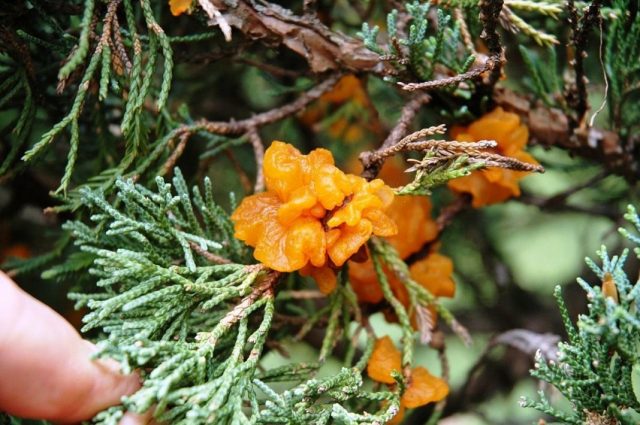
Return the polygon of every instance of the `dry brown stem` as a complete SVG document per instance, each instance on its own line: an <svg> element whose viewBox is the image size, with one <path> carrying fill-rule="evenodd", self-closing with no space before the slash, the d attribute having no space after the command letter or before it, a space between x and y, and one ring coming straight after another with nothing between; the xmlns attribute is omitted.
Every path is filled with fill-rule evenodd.
<svg viewBox="0 0 640 425"><path fill-rule="evenodd" d="M410 125L421 107L430 101L430 97L422 92L416 95L403 107L400 118L379 149L375 151L370 151L361 153L359 158L363 165L364 169L361 175L366 179L371 180L377 176L383 163L387 156L382 153L391 148L401 140L407 133Z"/></svg>
<svg viewBox="0 0 640 425"><path fill-rule="evenodd" d="M369 50L358 40L332 30L327 27L312 14L297 16L277 4L265 2L259 4L244 0L237 1L235 6L231 7L222 0L212 0L213 4L219 9L230 26L236 28L251 40L259 40L271 45L283 45L305 58L312 72L319 73L330 71L345 70L357 72L366 71L381 74L390 66L380 60L377 54Z"/></svg>

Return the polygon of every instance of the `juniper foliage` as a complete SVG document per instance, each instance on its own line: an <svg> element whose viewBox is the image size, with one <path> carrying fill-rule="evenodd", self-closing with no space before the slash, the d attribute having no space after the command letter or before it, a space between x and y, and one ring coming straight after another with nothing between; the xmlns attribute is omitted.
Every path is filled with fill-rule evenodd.
<svg viewBox="0 0 640 425"><path fill-rule="evenodd" d="M77 220L66 224L81 251L92 258L90 272L95 280L95 291L71 293L77 307L88 307L91 312L85 317L83 331L99 330L102 336L97 355L116 359L127 373L139 369L143 376L143 388L123 400L123 404L100 413L94 420L100 424L115 424L126 410L142 412L152 409L156 419L174 424L231 423L382 423L393 417L399 408L399 392L364 390L362 373L373 348L373 338L368 334L364 351L354 365L349 359L340 373L326 378L314 377L318 366L293 363L284 367L262 370L261 361L267 339L273 339L274 314L283 306L275 290L282 275L257 264L243 265L248 259L245 247L233 237L233 228L225 212L213 202L210 181L205 179L203 193L196 186L190 193L180 172L176 169L172 184L156 178L157 189L153 191L131 181L116 180L117 197L110 203L100 191L82 190L83 201L93 210L93 228ZM352 321L345 309L349 306L358 309L353 292L342 282L328 303L329 322L319 358L325 359L345 331L340 323ZM268 385L274 381L290 381L296 386L279 394ZM367 409L349 410L356 405ZM282 297L287 302L287 293L283 290Z"/></svg>
<svg viewBox="0 0 640 425"><path fill-rule="evenodd" d="M433 77L437 64L442 64L458 73L466 72L474 62L475 56L466 51L461 42L460 23L452 20L451 15L443 9L437 9L437 26L429 33L430 26L427 14L431 5L416 1L407 4L407 10L411 18L408 33L404 36L398 29L398 11L394 9L387 16L387 35L388 41L383 46L376 41L380 29L376 25L372 28L365 22L358 34L363 40L366 47L393 62L398 72L409 72L421 81L426 81Z"/></svg>
<svg viewBox="0 0 640 425"><path fill-rule="evenodd" d="M584 290L589 301L587 313L579 316L576 324L571 322L559 285L554 292L569 340L558 344L557 359L546 359L538 352L532 375L552 385L572 403L573 411L567 412L557 409L542 390L539 394L541 400L522 399L522 406L535 408L568 424L584 424L609 423L636 424L640 418L640 320L640 281L632 282L623 268L629 251L625 249L621 255L610 256L604 246L597 252L603 264L599 265L589 259L585 261L602 282L594 285L580 278L578 282ZM640 218L634 208L630 206L625 217L634 225L636 232L640 232ZM640 235L621 228L621 233L636 244L635 252L640 258ZM609 289L602 289L605 281L614 282L617 293L614 297Z"/></svg>

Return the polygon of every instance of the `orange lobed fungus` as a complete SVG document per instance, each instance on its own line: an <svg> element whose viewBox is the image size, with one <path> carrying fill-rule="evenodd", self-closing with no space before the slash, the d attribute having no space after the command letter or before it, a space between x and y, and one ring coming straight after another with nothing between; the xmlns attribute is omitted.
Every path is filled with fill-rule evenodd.
<svg viewBox="0 0 640 425"><path fill-rule="evenodd" d="M170 10L173 16L178 16L188 11L191 6L192 0L169 0L169 2Z"/></svg>
<svg viewBox="0 0 640 425"><path fill-rule="evenodd" d="M429 371L423 367L417 367L412 370L408 385L401 399L401 405L407 408L415 408L433 402L439 401L445 398L449 392L449 387L445 381L429 373Z"/></svg>
<svg viewBox="0 0 640 425"><path fill-rule="evenodd" d="M416 367L411 370L405 390L401 397L399 413L388 423L392 424L401 422L405 408L414 408L444 399L449 394L449 387L444 380L433 375L425 367ZM372 380L387 384L394 384L395 380L391 376L392 370L401 371L401 354L389 337L385 336L376 340L373 352L367 366L367 373Z"/></svg>
<svg viewBox="0 0 640 425"><path fill-rule="evenodd" d="M254 248L254 258L274 270L285 272L300 271L315 278L322 292L329 293L336 287L334 268L342 266L347 260L359 251L372 235L391 236L398 232L395 223L385 212L394 199L393 191L379 179L369 182L358 176L344 173L335 166L332 154L327 149L316 149L304 156L294 146L275 140L265 152L263 169L267 191L245 197L231 217L235 227L235 236Z"/></svg>
<svg viewBox="0 0 640 425"><path fill-rule="evenodd" d="M27 259L31 257L32 253L29 247L25 244L17 243L0 249L0 264L6 259L14 258L21 259Z"/></svg>
<svg viewBox="0 0 640 425"><path fill-rule="evenodd" d="M521 161L533 164L538 164L534 158L523 150L527 143L529 134L527 127L521 123L518 115L508 112L498 107L471 124L467 127L453 127L452 132L452 137L463 142L473 142L483 140L495 140L498 145L495 150L502 155L515 158ZM492 168L476 171L467 176L450 181L448 185L453 191L472 194L472 205L476 208L505 201L511 197L520 195L519 181L530 173L499 168Z"/></svg>
<svg viewBox="0 0 640 425"><path fill-rule="evenodd" d="M331 90L325 93L315 102L304 110L299 116L300 121L307 126L312 127L329 115L333 109L349 102L351 102L363 109L370 103L367 92L361 80L354 75L350 74L342 77ZM358 120L354 121L344 116L340 116L335 119L331 119L326 129L328 135L334 139L339 139L349 143L355 143L360 141L366 136L366 131L372 129L370 125L366 121Z"/></svg>
<svg viewBox="0 0 640 425"><path fill-rule="evenodd" d="M431 217L431 204L428 198L421 196L403 196L395 198L386 213L398 226L398 234L385 238L397 250L401 258L405 259L420 250L424 244L433 241L437 237L438 231L436 223ZM410 266L411 277L436 296L453 297L455 290L455 284L451 276L453 272L453 264L449 257L433 252ZM378 303L384 298L371 259L361 263L350 261L349 276L352 287L361 302ZM399 186L406 183L408 179L401 166L392 160L388 160L381 170L380 176L386 182L395 186ZM394 294L405 306L409 304L409 297L406 288L393 272L385 269L385 273Z"/></svg>
<svg viewBox="0 0 640 425"><path fill-rule="evenodd" d="M322 95L319 99L325 102L337 104L349 101L353 101L361 105L365 105L368 101L368 97L365 89L361 81L353 74L343 76L330 91Z"/></svg>
<svg viewBox="0 0 640 425"><path fill-rule="evenodd" d="M374 349L367 365L367 372L369 377L375 381L394 385L395 381L391 374L394 370L401 373L401 354L394 344L389 336L385 336L375 341Z"/></svg>

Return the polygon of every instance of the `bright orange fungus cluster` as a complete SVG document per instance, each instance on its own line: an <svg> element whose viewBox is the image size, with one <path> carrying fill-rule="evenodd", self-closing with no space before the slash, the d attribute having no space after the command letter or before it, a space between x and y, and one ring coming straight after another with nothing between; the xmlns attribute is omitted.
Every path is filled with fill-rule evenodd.
<svg viewBox="0 0 640 425"><path fill-rule="evenodd" d="M173 16L178 16L188 11L191 5L192 1L193 0L169 0L169 2L170 10Z"/></svg>
<svg viewBox="0 0 640 425"><path fill-rule="evenodd" d="M398 233L385 239L398 251L401 258L405 259L419 251L426 243L434 241L439 233L435 222L431 217L432 206L429 198L421 196L397 196L387 211L387 215L398 224ZM412 279L423 286L434 295L440 297L453 297L455 290L455 284L451 276L453 272L453 263L449 258L436 252L431 251L424 257L411 264L409 269ZM351 261L349 267L349 273L350 283L361 302L375 303L381 302L384 297L375 272L371 259L361 263ZM386 162L381 171L380 176L386 182L394 186L406 184L408 179L401 166L395 160L391 159ZM394 294L405 306L409 306L409 296L405 285L396 277L395 273L385 269L385 273Z"/></svg>
<svg viewBox="0 0 640 425"><path fill-rule="evenodd" d="M310 127L314 127L327 116L331 114L331 109L334 109L350 102L357 106L359 112L365 111L370 101L366 90L362 82L355 75L349 74L342 77L331 90L325 93L314 103L303 111L299 116L300 121L304 124ZM366 131L372 130L372 123L366 121L361 116L357 120L340 113L338 113L338 117L330 119L326 130L329 136L333 139L342 140L349 143L353 143L361 141L364 136Z"/></svg>
<svg viewBox="0 0 640 425"><path fill-rule="evenodd" d="M473 142L483 140L495 140L498 144L496 151L500 154L533 164L538 164L534 158L523 150L528 140L528 128L520 122L519 116L513 113L505 112L502 108L498 107L471 124L467 127L452 127L452 137L456 140L464 142ZM453 180L448 183L449 188L457 192L469 193L473 196L472 205L476 208L505 201L511 197L520 195L519 180L526 176L529 172L514 171L501 168L490 168L484 170L476 171L467 176Z"/></svg>
<svg viewBox="0 0 640 425"><path fill-rule="evenodd" d="M332 153L325 149L316 149L304 156L294 146L275 140L265 152L263 169L267 191L246 197L231 216L235 226L235 236L254 248L254 258L276 271L289 272L298 270L315 278L321 291L327 294L334 289L336 282L334 269L343 265L348 259L359 251L372 235L391 236L397 233L396 223L384 212L394 199L393 191L379 179L369 182L358 176L344 173L335 166Z"/></svg>
<svg viewBox="0 0 640 425"><path fill-rule="evenodd" d="M447 396L449 392L449 388L446 382L440 378L431 375L428 370L422 367L415 367L411 371L406 389L401 398L401 407L399 412L390 423L392 424L401 422L405 408L415 408L432 402L436 402L441 400ZM375 381L387 384L396 384L392 376L392 370L402 374L401 359L401 354L389 337L385 336L376 340L373 352L369 360L367 367L367 372L370 378Z"/></svg>

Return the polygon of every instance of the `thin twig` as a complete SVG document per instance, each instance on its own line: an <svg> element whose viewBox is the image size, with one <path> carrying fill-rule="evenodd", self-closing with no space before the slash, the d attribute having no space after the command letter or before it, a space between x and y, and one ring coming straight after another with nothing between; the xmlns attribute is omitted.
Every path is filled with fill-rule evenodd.
<svg viewBox="0 0 640 425"><path fill-rule="evenodd" d="M399 142L406 134L410 125L420 108L429 102L430 98L427 94L419 93L403 107L400 118L383 143L377 151L370 151L361 153L359 158L362 163L364 168L362 176L368 180L374 179L379 172L386 157L380 156L380 152L383 152Z"/></svg>
<svg viewBox="0 0 640 425"><path fill-rule="evenodd" d="M601 0L595 0L591 3L582 17L578 20L578 13L573 0L568 0L567 5L569 13L569 23L573 30L572 42L575 49L573 62L575 75L575 92L569 91L569 96L568 103L573 106L577 114L577 125L582 127L588 108L588 95L586 85L588 81L585 74L584 65L584 60L587 54L586 50L588 39L588 34L591 30L595 22L600 16Z"/></svg>
<svg viewBox="0 0 640 425"><path fill-rule="evenodd" d="M419 83L405 83L399 82L398 84L404 91L412 91L421 90L426 91L451 86L462 82L480 77L484 72L498 68L496 65L498 63L489 59L480 67L452 77L448 77Z"/></svg>
<svg viewBox="0 0 640 425"><path fill-rule="evenodd" d="M264 146L261 138L256 127L251 127L247 133L247 135L252 146L255 158L256 164L256 180L254 188L254 193L262 192L265 186L263 169L264 151Z"/></svg>
<svg viewBox="0 0 640 425"><path fill-rule="evenodd" d="M599 28L600 32L599 43L599 60L603 76L604 84L605 84L604 91L603 100L600 106L592 115L589 121L589 127L593 127L596 118L599 113L603 111L607 103L607 100L609 88L609 81L604 62L603 55L603 20L602 16L599 16Z"/></svg>
<svg viewBox="0 0 640 425"><path fill-rule="evenodd" d="M500 42L500 38L497 30L500 15L503 5L503 0L480 0L479 5L480 9L480 13L479 17L483 27L481 37L485 42L489 51L489 58L486 65L490 65L490 74L486 84L491 90L498 80L500 76L503 59L503 51Z"/></svg>
<svg viewBox="0 0 640 425"><path fill-rule="evenodd" d="M441 366L441 371L442 379L448 383L450 380L450 368L448 358L446 354L446 342L443 335L436 339L438 343L434 348L436 348L438 354L438 358ZM446 397L436 403L436 404L429 420L425 425L433 425L437 424L445 409L447 402L447 397Z"/></svg>
<svg viewBox="0 0 640 425"><path fill-rule="evenodd" d="M179 136L179 143L165 162L161 168L160 175L164 175L170 172L175 165L177 161L183 153L189 138L191 134L186 132Z"/></svg>
<svg viewBox="0 0 640 425"><path fill-rule="evenodd" d="M237 305L224 316L216 326L215 330L221 330L230 329L236 323L245 317L247 309L263 296L273 297L273 288L279 279L282 273L276 271L270 270L258 285L254 287L251 293L243 298ZM220 332L214 332L207 333L200 333L196 339L200 342L205 342L214 347L217 343L216 335ZM260 265L248 266L249 267L256 267L263 268L264 266Z"/></svg>
<svg viewBox="0 0 640 425"><path fill-rule="evenodd" d="M279 299L294 299L298 300L309 299L323 299L327 296L321 292L317 290L288 290L284 291L279 291Z"/></svg>
<svg viewBox="0 0 640 425"><path fill-rule="evenodd" d="M297 99L292 102L279 107L240 121L225 121L221 122L202 120L192 126L186 126L182 128L198 131L202 130L217 134L226 135L238 135L249 132L250 129L260 127L283 119L298 112L303 109L310 103L332 88L342 75L341 73L335 73L327 78L322 82L308 91L301 94Z"/></svg>
<svg viewBox="0 0 640 425"><path fill-rule="evenodd" d="M225 154L230 161L232 165L240 180L240 182L246 194L247 193L251 193L253 187L251 183L251 179L249 177L247 173L243 168L231 149L225 149Z"/></svg>
<svg viewBox="0 0 640 425"><path fill-rule="evenodd" d="M387 147L382 147L376 151L371 155L370 160L375 161L381 161L400 152L410 150L406 147L415 145L415 142L421 138L438 134L444 134L446 131L446 125L439 125L426 128L413 133L403 138L399 141ZM424 143L426 142L419 142L416 144Z"/></svg>
<svg viewBox="0 0 640 425"><path fill-rule="evenodd" d="M194 242L189 242L190 248L210 262L216 264L230 264L231 262L230 260L215 254L211 253L204 249L198 244Z"/></svg>
<svg viewBox="0 0 640 425"><path fill-rule="evenodd" d="M256 174L258 178L256 182L256 190L263 187L262 166L262 159L264 155L264 150L257 131L262 126L279 121L302 110L310 103L332 88L343 73L336 73L329 76L322 82L301 95L293 101L280 107L253 116L239 121L232 120L228 121L215 121L201 120L193 124L183 125L175 129L165 138L166 142L158 145L151 154L149 161L154 161L163 153L167 145L177 138L182 138L186 134L191 134L203 131L220 135L235 136L246 134L253 147L256 158L257 167Z"/></svg>

